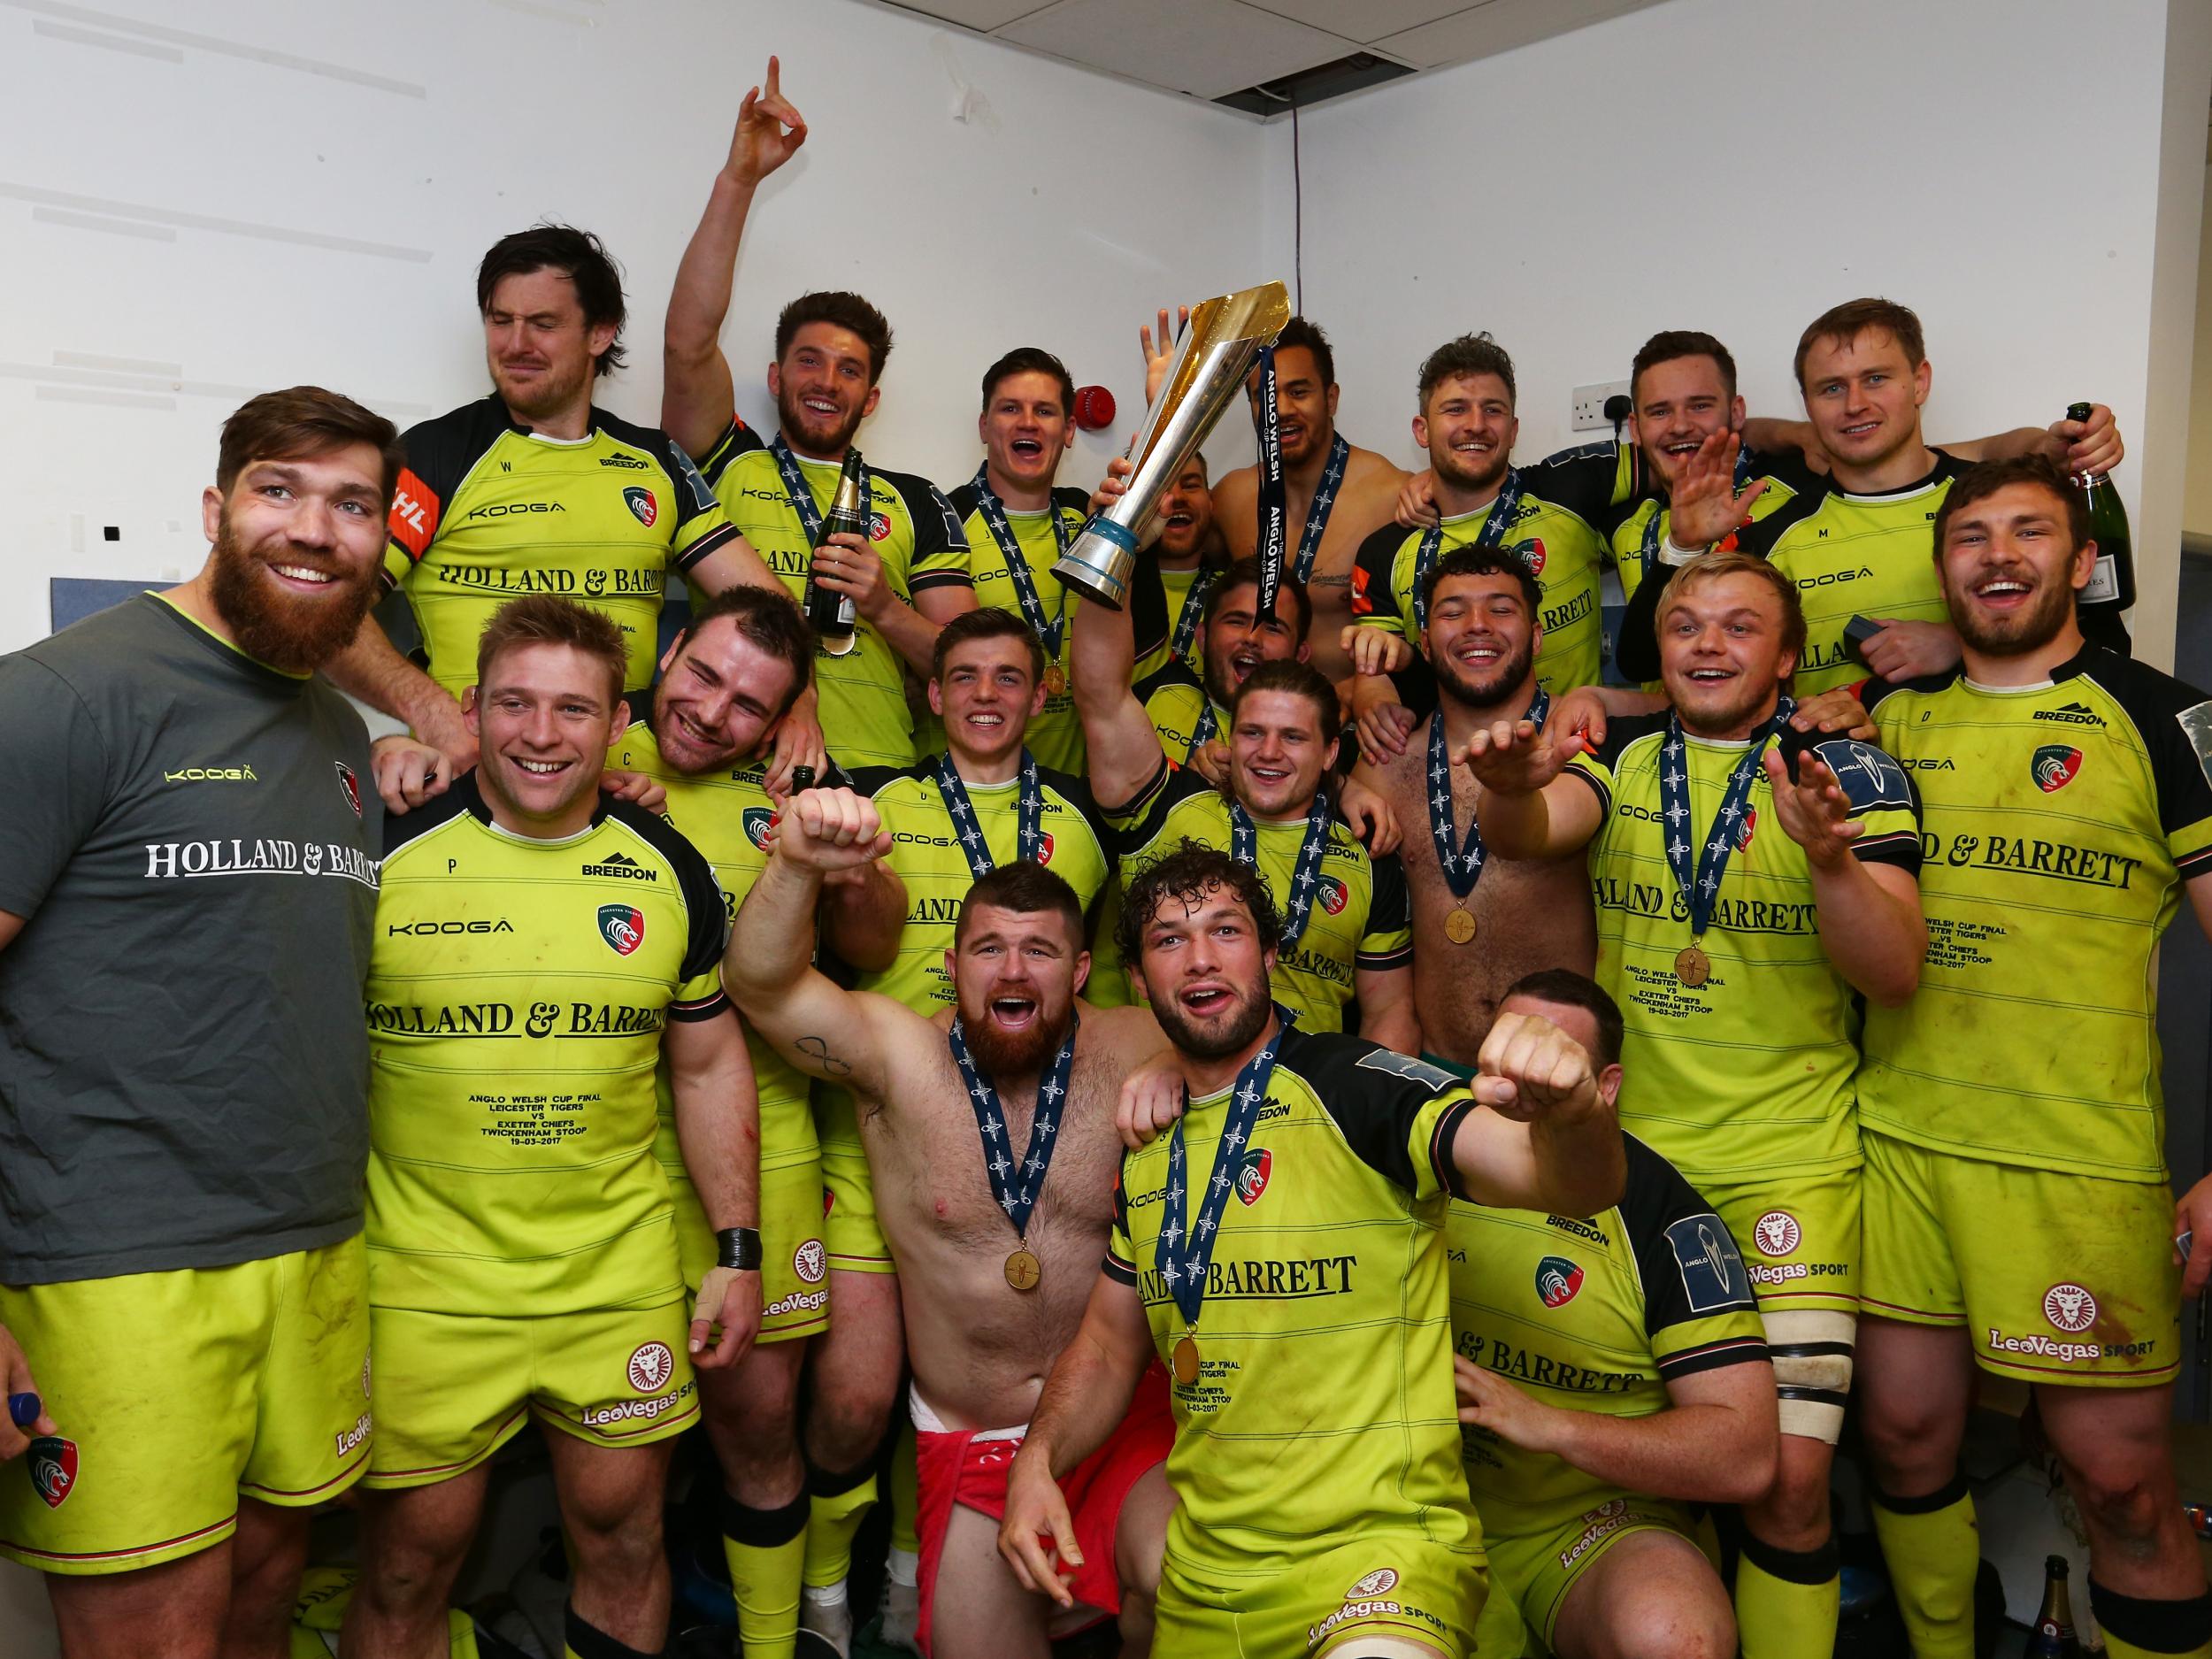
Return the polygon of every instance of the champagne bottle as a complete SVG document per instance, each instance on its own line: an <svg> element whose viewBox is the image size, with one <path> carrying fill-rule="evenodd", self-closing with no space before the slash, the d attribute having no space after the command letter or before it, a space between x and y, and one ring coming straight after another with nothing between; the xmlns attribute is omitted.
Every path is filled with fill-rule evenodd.
<svg viewBox="0 0 2212 1659"><path fill-rule="evenodd" d="M865 536L870 523L864 471L859 451L849 449L829 512L823 522L821 541L815 549L818 557L833 535L842 533ZM808 620L831 655L841 655L852 649L857 619L852 597L817 585L810 568L804 608Z"/></svg>
<svg viewBox="0 0 2212 1659"><path fill-rule="evenodd" d="M2078 598L2080 606L2106 605L2116 614L2133 607L2136 597L2130 528L2124 507L2108 473L2076 473L2071 480L2088 510L2091 534L2098 548L2091 579ZM2086 403L2075 403L2067 409L2068 419L2078 421L2087 419L2093 407Z"/></svg>
<svg viewBox="0 0 2212 1659"><path fill-rule="evenodd" d="M2068 1585L2068 1562L2063 1556L2055 1555L2047 1557L2045 1589L2036 1624L2024 1647L2024 1659L2083 1659L2072 1622Z"/></svg>

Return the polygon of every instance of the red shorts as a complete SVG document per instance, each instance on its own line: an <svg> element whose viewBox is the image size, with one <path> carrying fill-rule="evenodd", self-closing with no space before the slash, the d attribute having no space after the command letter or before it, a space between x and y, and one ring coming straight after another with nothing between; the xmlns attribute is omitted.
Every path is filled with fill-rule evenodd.
<svg viewBox="0 0 2212 1659"><path fill-rule="evenodd" d="M1107 1442L1059 1481L1085 1561L1069 1584L1076 1601L1109 1616L1118 1612L1120 1594L1114 1548L1119 1513L1130 1490L1149 1471L1164 1463L1172 1445L1174 1431L1166 1373L1156 1360L1141 1378L1129 1411ZM996 1520L1003 1517L1008 1476L1025 1430L933 1432L918 1428L919 1638L925 1655L931 1653L934 1585L953 1510L957 1504Z"/></svg>

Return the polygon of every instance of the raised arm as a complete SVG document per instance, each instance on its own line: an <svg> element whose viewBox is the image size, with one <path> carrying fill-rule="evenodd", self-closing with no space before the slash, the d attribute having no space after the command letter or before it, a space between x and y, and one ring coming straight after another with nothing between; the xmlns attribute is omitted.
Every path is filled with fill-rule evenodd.
<svg viewBox="0 0 2212 1659"><path fill-rule="evenodd" d="M699 1289L689 1346L695 1363L711 1370L733 1364L750 1348L762 1315L759 1270L759 1116L756 1082L741 1024L726 1008L705 1020L671 1020L663 1035L663 1054L668 1064L674 1119L686 1168L711 1229L718 1233L750 1233L754 1267L740 1271L728 1261L709 1271ZM718 1324L723 1334L709 1351L710 1331Z"/></svg>
<svg viewBox="0 0 2212 1659"><path fill-rule="evenodd" d="M826 872L853 867L888 851L889 834L881 829L873 803L845 789L817 789L790 797L778 818L774 850L738 913L721 971L725 987L749 1024L784 1056L806 1073L880 1101L890 1072L886 1060L899 1020L926 1024L888 999L858 995L839 987L812 966L814 918Z"/></svg>
<svg viewBox="0 0 2212 1659"><path fill-rule="evenodd" d="M1691 1374L1667 1383L1670 1408L1633 1419L1548 1404L1462 1356L1454 1360L1461 1421L1487 1429L1514 1446L1556 1455L1579 1471L1631 1491L1690 1503L1745 1503L1760 1496L1771 1482L1779 1442L1773 1368L1763 1358Z"/></svg>
<svg viewBox="0 0 2212 1659"><path fill-rule="evenodd" d="M1133 801L1160 770L1164 753L1157 732L1132 687L1135 654L1133 621L1127 611L1084 603L1076 606L1071 623L1070 660L1071 685L1085 733L1090 784L1094 796L1102 805L1114 809Z"/></svg>
<svg viewBox="0 0 2212 1659"><path fill-rule="evenodd" d="M1484 1110L1468 1115L1455 1139L1452 1161L1468 1196L1483 1204L1576 1217L1594 1215L1620 1201L1625 1182L1625 1151L1616 1114L1600 1093L1590 1054L1561 1029L1538 1016L1506 1012L1494 1024L1480 1050L1472 1093Z"/></svg>
<svg viewBox="0 0 2212 1659"><path fill-rule="evenodd" d="M742 101L727 158L715 180L705 211L680 262L664 325L663 426L694 457L703 456L732 419L734 407L731 372L718 340L727 311L741 234L757 185L803 146L808 133L803 117L779 92L779 59L770 58L765 88L751 88Z"/></svg>
<svg viewBox="0 0 2212 1659"><path fill-rule="evenodd" d="M849 879L826 885L820 912L823 941L833 953L852 967L867 972L886 970L895 961L910 898L904 882L887 863L878 861L861 866Z"/></svg>

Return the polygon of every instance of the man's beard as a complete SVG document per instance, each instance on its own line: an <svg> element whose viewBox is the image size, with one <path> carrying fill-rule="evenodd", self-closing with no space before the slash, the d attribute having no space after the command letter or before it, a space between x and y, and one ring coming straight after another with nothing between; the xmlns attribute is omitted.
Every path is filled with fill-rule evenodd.
<svg viewBox="0 0 2212 1659"><path fill-rule="evenodd" d="M979 1018L963 1018L963 1034L967 1046L980 1074L989 1079L1022 1078L1041 1073L1067 1038L1072 1009L1063 1006L1056 1020L1043 1018L1048 1011L1041 999L1038 1021L1025 1031L1005 1033L989 1019L987 1007Z"/></svg>
<svg viewBox="0 0 2212 1659"><path fill-rule="evenodd" d="M827 439L817 438L810 412L805 409L801 394L787 387L778 400L779 418L786 435L800 435L810 446L840 454L849 448L864 416L864 403L856 407Z"/></svg>
<svg viewBox="0 0 2212 1659"><path fill-rule="evenodd" d="M511 391L500 384L495 371L495 383L502 398L512 413L534 421L557 415L565 411L586 384L592 369L588 365L578 373L562 378L549 371L541 375L534 386Z"/></svg>
<svg viewBox="0 0 2212 1659"><path fill-rule="evenodd" d="M1533 642L1525 641L1485 680L1478 680L1465 676L1455 659L1448 655L1432 659L1432 669L1440 693L1464 707L1477 710L1492 708L1514 695L1525 683L1532 662Z"/></svg>
<svg viewBox="0 0 2212 1659"><path fill-rule="evenodd" d="M233 634L239 649L255 659L288 673L311 673L349 646L357 636L375 594L373 571L353 579L339 573L329 596L318 599L296 598L280 589L257 568L268 562L239 543L226 516L219 527L211 564L210 591L215 608ZM319 570L330 568L326 556L292 554L284 561Z"/></svg>
<svg viewBox="0 0 2212 1659"><path fill-rule="evenodd" d="M2032 609L2001 618L1987 619L1978 617L1969 603L1951 606L1955 624L1964 644L1993 657L2023 656L2041 649L2061 632L2074 611L2077 594L2070 586L2039 586Z"/></svg>
<svg viewBox="0 0 2212 1659"><path fill-rule="evenodd" d="M1204 1062L1225 1058L1241 1051L1256 1039L1272 1013L1272 1001L1264 983L1256 995L1247 997L1236 1016L1227 1025L1209 1030L1196 1028L1172 997L1153 1002L1149 1009L1172 1046L1187 1056Z"/></svg>
<svg viewBox="0 0 2212 1659"><path fill-rule="evenodd" d="M1509 467L1509 455L1502 449L1493 451L1490 462L1479 469L1460 460L1456 451L1447 446L1440 454L1432 450L1432 468L1440 479L1459 488L1473 490L1486 489L1502 481Z"/></svg>

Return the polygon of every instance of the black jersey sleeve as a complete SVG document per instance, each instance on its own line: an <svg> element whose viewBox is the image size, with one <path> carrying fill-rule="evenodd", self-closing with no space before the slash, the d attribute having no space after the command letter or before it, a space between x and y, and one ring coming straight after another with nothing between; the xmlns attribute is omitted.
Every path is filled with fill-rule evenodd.
<svg viewBox="0 0 2212 1659"><path fill-rule="evenodd" d="M1141 850L1163 830L1167 816L1177 804L1196 794L1210 790L1212 786L1193 771L1171 765L1164 752L1156 771L1133 798L1127 803L1101 807L1102 815L1113 832L1116 856L1128 856Z"/></svg>
<svg viewBox="0 0 2212 1659"><path fill-rule="evenodd" d="M1356 553L1351 591L1351 611L1356 619L1371 617L1396 620L1401 633L1410 629L1410 604L1402 613L1394 589L1394 571L1398 556L1409 537L1417 537L1423 533L1405 528L1393 522L1368 534Z"/></svg>
<svg viewBox="0 0 2212 1659"><path fill-rule="evenodd" d="M1523 488L1530 495L1562 507L1600 530L1609 530L1617 519L1617 508L1634 500L1640 490L1637 449L1617 441L1607 440L1563 449L1519 470Z"/></svg>
<svg viewBox="0 0 2212 1659"><path fill-rule="evenodd" d="M914 527L914 544L908 576L910 590L915 594L940 587L972 587L969 548L963 517L943 493L929 481L906 473L878 473L901 495Z"/></svg>
<svg viewBox="0 0 2212 1659"><path fill-rule="evenodd" d="M723 473L739 457L766 448L765 441L733 413L731 422L698 460L698 469L703 480L710 485L718 485Z"/></svg>
<svg viewBox="0 0 2212 1659"><path fill-rule="evenodd" d="M1284 1036L1277 1060L1304 1079L1362 1163L1416 1198L1440 1191L1467 1197L1452 1158L1455 1137L1475 1102L1463 1083L1450 1072L1420 1060L1342 1033L1302 1033L1294 1029Z"/></svg>
<svg viewBox="0 0 2212 1659"><path fill-rule="evenodd" d="M2212 698L2197 687L2104 648L2093 645L2074 660L2077 669L2109 692L2134 724L2149 758L2162 830L2175 845L2177 869L2185 881L2212 872L2212 841L2207 841L2207 826L2212 819Z"/></svg>
<svg viewBox="0 0 2212 1659"><path fill-rule="evenodd" d="M1386 972L1411 966L1414 957L1410 929L1412 925L1409 887L1402 861L1396 853L1371 856L1371 900L1355 966L1362 972Z"/></svg>
<svg viewBox="0 0 2212 1659"><path fill-rule="evenodd" d="M1744 1261L1727 1225L1673 1165L1632 1134L1624 1136L1627 1180L1619 1209L1643 1281L1645 1328L1648 1336L1722 1316L1756 1314L1756 1301ZM1686 1345L1667 1344L1659 1370L1668 1379L1769 1357L1764 1342L1747 1335L1739 1319Z"/></svg>
<svg viewBox="0 0 2212 1659"><path fill-rule="evenodd" d="M1127 1153L1124 1154L1122 1165L1117 1169L1113 1195L1113 1219L1110 1233L1108 1247L1101 1269L1110 1279L1133 1288L1138 1282L1125 1193L1125 1168Z"/></svg>
<svg viewBox="0 0 2212 1659"><path fill-rule="evenodd" d="M4 737L0 737L0 798L8 804L0 816L0 910L25 918L33 916L80 849L94 833L111 796L109 749L96 721L73 686L54 670L24 654L0 657L0 710L4 712Z"/></svg>

